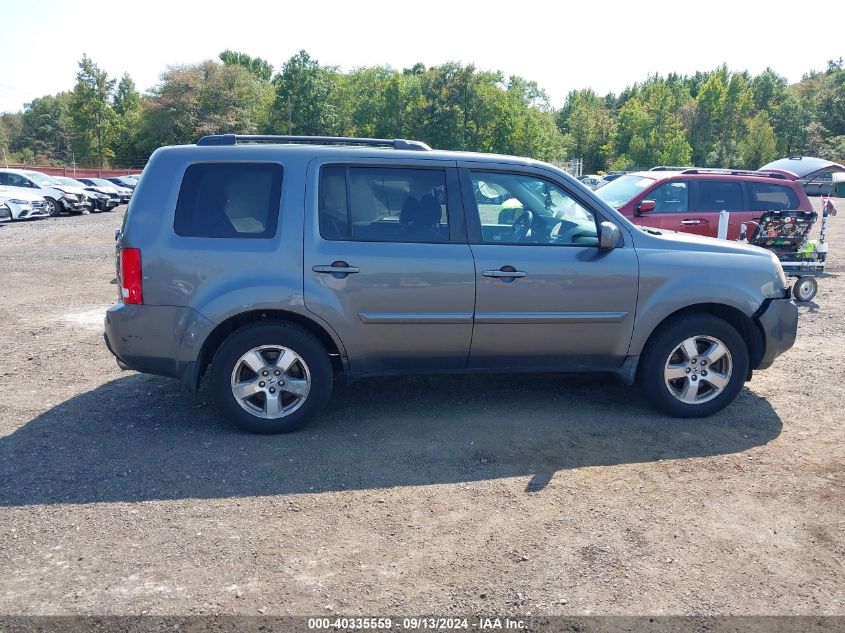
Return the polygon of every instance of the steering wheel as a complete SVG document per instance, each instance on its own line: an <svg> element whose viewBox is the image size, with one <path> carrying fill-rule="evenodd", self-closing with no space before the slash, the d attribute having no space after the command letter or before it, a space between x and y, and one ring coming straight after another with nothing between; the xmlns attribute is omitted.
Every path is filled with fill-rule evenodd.
<svg viewBox="0 0 845 633"><path fill-rule="evenodd" d="M512 226L511 242L520 242L525 240L531 236L532 228L534 220L534 216L533 212L529 210L525 210L519 217L517 217Z"/></svg>

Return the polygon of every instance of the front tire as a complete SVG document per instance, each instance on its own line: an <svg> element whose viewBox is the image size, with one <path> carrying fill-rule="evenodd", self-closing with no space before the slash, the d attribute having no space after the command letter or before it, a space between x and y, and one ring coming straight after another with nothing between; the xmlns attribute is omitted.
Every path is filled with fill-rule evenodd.
<svg viewBox="0 0 845 633"><path fill-rule="evenodd" d="M747 344L734 327L722 319L709 315L694 315L680 318L665 325L651 339L641 361L637 374L638 381L647 394L652 405L659 411L670 416L688 418L705 417L721 411L733 401L741 389L748 374L749 356Z"/></svg>
<svg viewBox="0 0 845 633"><path fill-rule="evenodd" d="M61 214L62 208L58 201L51 198L46 198L49 208L49 217L57 217Z"/></svg>
<svg viewBox="0 0 845 633"><path fill-rule="evenodd" d="M213 359L210 374L210 384L214 398L221 412L238 427L251 432L269 434L290 432L302 428L318 415L329 399L332 389L333 370L327 351L317 338L299 326L279 321L263 321L247 325L235 331L224 340Z"/></svg>

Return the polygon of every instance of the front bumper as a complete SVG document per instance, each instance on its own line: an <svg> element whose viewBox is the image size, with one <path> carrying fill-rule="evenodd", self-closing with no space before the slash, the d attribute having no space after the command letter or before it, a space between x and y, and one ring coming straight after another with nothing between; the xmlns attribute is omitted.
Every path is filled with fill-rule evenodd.
<svg viewBox="0 0 845 633"><path fill-rule="evenodd" d="M761 360L755 369L767 369L777 357L790 349L796 340L799 311L794 301L786 298L770 300L761 307L756 316L764 337L764 350Z"/></svg>
<svg viewBox="0 0 845 633"><path fill-rule="evenodd" d="M64 207L65 211L73 213L88 210L88 206L87 202L79 200L72 200L63 196L60 201Z"/></svg>

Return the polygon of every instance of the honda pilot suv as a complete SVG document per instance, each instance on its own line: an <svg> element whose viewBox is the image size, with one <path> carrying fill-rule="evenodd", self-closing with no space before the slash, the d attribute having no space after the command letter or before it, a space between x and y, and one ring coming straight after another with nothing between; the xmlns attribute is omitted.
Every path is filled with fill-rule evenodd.
<svg viewBox="0 0 845 633"><path fill-rule="evenodd" d="M267 433L295 430L316 417L331 395L333 380L392 374L491 372L610 372L628 384L638 383L658 410L675 417L710 416L730 404L755 369L764 369L795 342L798 316L778 260L767 251L744 244L640 228L560 169L531 159L433 150L417 141L318 137L247 137L225 135L202 138L196 145L160 148L151 156L117 237L119 302L106 312L104 340L122 368L177 378L193 392L205 374L221 412L243 429Z"/></svg>

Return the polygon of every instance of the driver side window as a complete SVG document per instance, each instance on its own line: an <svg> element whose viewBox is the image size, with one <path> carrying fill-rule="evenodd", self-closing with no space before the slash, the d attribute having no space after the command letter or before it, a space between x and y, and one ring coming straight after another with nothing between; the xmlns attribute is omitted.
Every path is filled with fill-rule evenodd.
<svg viewBox="0 0 845 633"><path fill-rule="evenodd" d="M471 171L472 190L481 228L482 242L494 244L536 244L574 246L597 246L598 242L595 216L557 185L543 179L515 173Z"/></svg>

